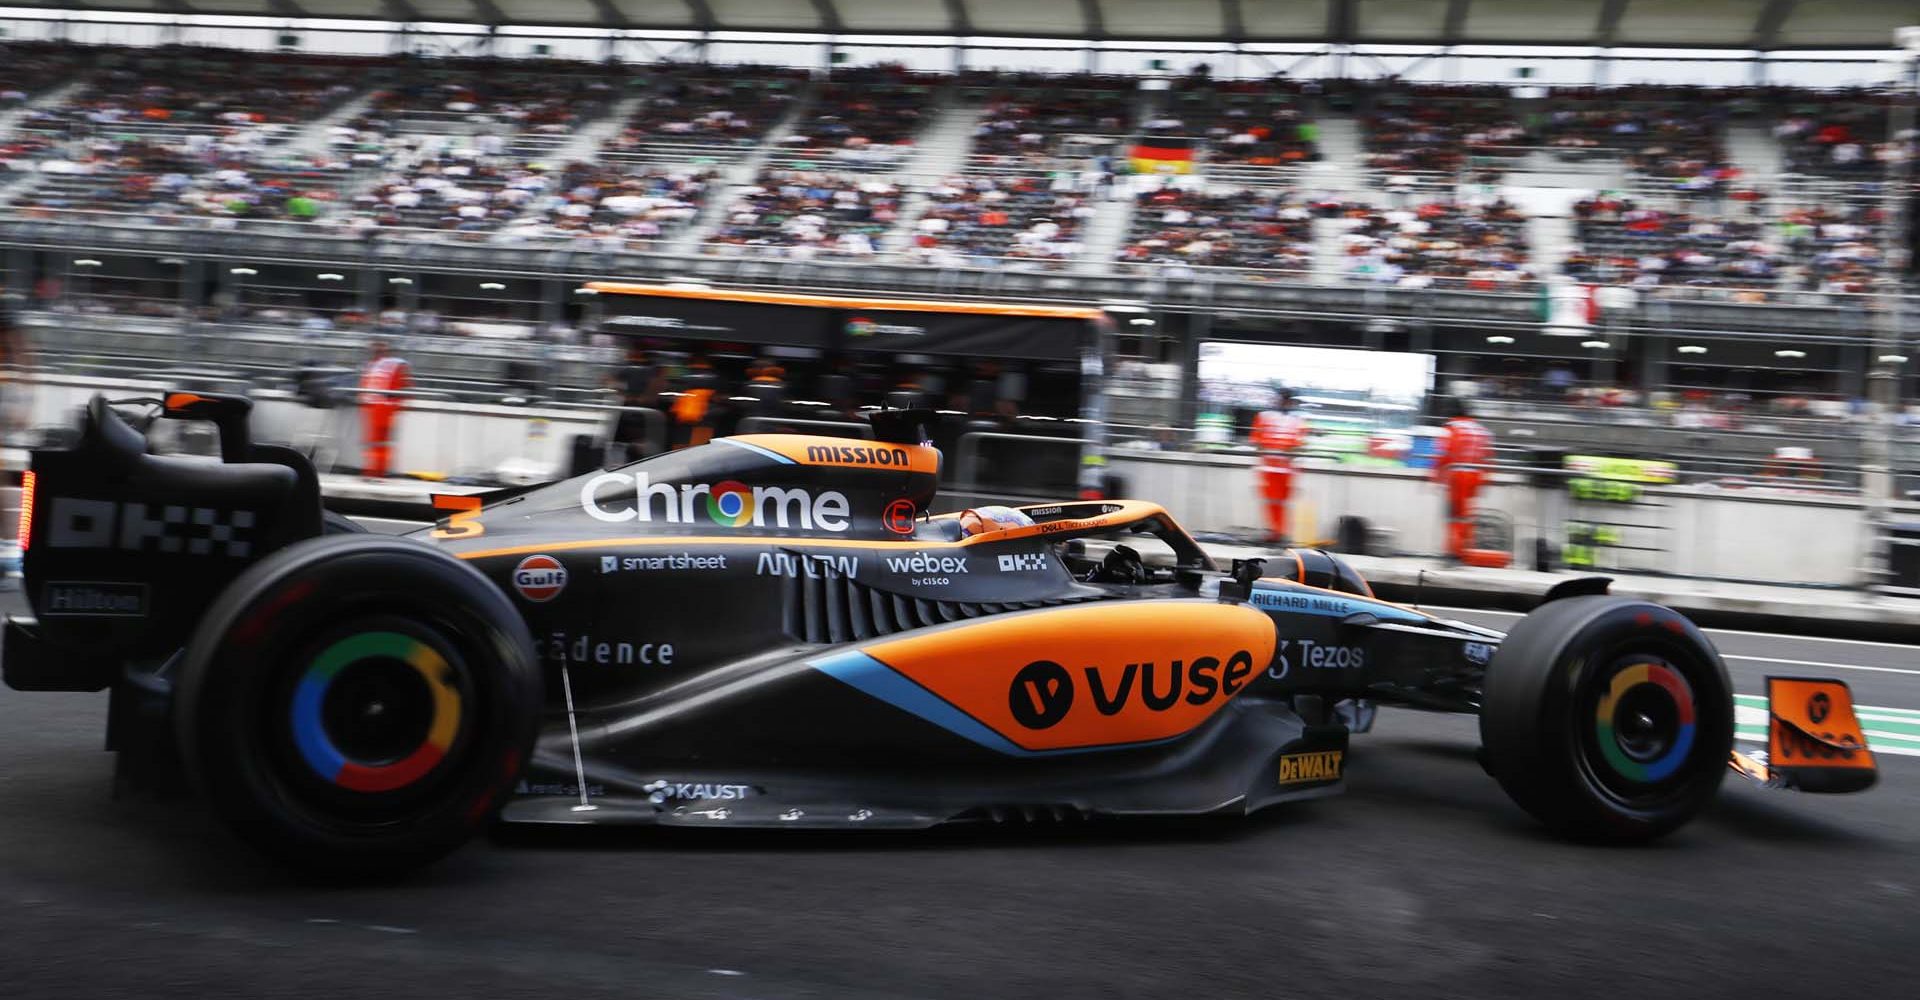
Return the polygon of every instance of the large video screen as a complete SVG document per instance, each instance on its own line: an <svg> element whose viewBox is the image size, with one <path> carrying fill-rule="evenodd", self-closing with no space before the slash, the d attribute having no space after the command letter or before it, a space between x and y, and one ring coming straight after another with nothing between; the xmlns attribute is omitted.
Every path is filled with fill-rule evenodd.
<svg viewBox="0 0 1920 1000"><path fill-rule="evenodd" d="M1201 345L1198 370L1202 402L1220 411L1273 409L1282 388L1293 392L1304 408L1415 415L1434 386L1434 357L1426 354L1230 342L1209 342Z"/></svg>

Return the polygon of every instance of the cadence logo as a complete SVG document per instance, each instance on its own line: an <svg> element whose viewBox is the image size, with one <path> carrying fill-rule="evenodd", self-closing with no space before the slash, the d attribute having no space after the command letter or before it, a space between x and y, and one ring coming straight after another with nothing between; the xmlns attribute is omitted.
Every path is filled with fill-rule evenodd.
<svg viewBox="0 0 1920 1000"><path fill-rule="evenodd" d="M613 523L632 521L650 523L658 519L673 524L693 524L701 512L707 521L723 527L769 527L840 532L848 530L852 505L843 493L835 491L812 492L802 488L750 486L737 481L706 484L652 483L647 472L604 472L585 481L581 494L582 508L596 520ZM604 504L600 498L603 492L612 494ZM624 489L612 490L608 487L630 487L631 496Z"/></svg>
<svg viewBox="0 0 1920 1000"><path fill-rule="evenodd" d="M1239 649L1224 659L1204 655L1188 660L1174 659L1163 665L1152 661L1130 662L1117 669L1087 666L1081 669L1091 707L1101 716L1120 716L1134 704L1149 712L1165 712L1184 700L1187 705L1204 706L1218 698L1232 696L1246 683L1254 668L1251 652ZM1066 719L1078 698L1074 676L1067 668L1051 660L1037 660L1022 668L1014 677L1008 693L1008 707L1016 722L1029 729L1047 729Z"/></svg>
<svg viewBox="0 0 1920 1000"><path fill-rule="evenodd" d="M523 598L533 603L544 603L559 595L567 583L569 573L556 558L543 554L527 556L515 568L512 575L513 585Z"/></svg>

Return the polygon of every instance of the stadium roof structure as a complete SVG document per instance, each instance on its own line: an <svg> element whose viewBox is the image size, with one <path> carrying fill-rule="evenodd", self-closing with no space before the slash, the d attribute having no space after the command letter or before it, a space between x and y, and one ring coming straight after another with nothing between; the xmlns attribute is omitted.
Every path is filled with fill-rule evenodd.
<svg viewBox="0 0 1920 1000"><path fill-rule="evenodd" d="M1247 43L1540 45L1776 50L1891 49L1895 27L1920 22L1920 4L1909 0L88 0L84 3L5 0L8 7L172 15L221 15L540 27L799 33L830 36L878 35Z"/></svg>

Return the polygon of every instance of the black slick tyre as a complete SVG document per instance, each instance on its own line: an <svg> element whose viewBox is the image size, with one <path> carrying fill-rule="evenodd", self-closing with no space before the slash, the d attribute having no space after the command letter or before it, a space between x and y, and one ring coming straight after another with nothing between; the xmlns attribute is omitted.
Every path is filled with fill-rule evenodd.
<svg viewBox="0 0 1920 1000"><path fill-rule="evenodd" d="M1672 610L1640 600L1602 595L1555 600L1518 621L1486 671L1480 723L1484 765L1516 803L1551 829L1576 839L1629 842L1658 838L1686 823L1712 799L1725 774L1733 737L1732 689L1723 661L1695 625Z"/></svg>
<svg viewBox="0 0 1920 1000"><path fill-rule="evenodd" d="M246 842L294 868L312 872L378 877L430 862L466 841L486 823L519 776L537 734L542 696L540 671L523 620L503 594L472 567L414 540L356 533L300 541L249 568L213 603L190 643L174 698L175 736L192 779L214 812Z"/></svg>

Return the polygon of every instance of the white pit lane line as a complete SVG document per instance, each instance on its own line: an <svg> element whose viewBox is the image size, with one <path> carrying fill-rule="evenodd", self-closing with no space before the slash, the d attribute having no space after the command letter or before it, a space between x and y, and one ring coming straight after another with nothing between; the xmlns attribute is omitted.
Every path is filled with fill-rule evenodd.
<svg viewBox="0 0 1920 1000"><path fill-rule="evenodd" d="M1768 742L1767 735L1769 720L1764 697L1738 695L1735 706L1736 740L1764 744ZM1920 736L1864 728L1868 749L1877 754L1920 757ZM1856 712L1865 726L1870 728L1872 720L1904 723L1910 726L1920 722L1920 713L1907 713L1902 710L1870 706L1856 706Z"/></svg>
<svg viewBox="0 0 1920 1000"><path fill-rule="evenodd" d="M1798 642L1814 642L1896 649L1913 650L1920 657L1920 645L1904 643L1816 636L1802 636L1789 634L1713 628L1702 630L1711 635L1725 635ZM1510 618L1524 617L1525 613L1502 610L1466 608L1432 605L1408 605L1430 612L1462 613Z"/></svg>

